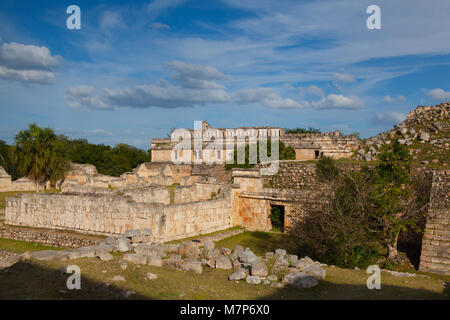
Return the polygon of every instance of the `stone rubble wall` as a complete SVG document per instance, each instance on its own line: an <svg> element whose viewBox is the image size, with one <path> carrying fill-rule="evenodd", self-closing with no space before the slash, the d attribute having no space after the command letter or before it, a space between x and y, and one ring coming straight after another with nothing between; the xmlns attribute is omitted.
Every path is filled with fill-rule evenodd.
<svg viewBox="0 0 450 320"><path fill-rule="evenodd" d="M2 166L0 166L0 192L23 191L33 191L42 190L43 188L28 178L24 177L19 179L15 181L12 181L11 176L6 172Z"/></svg>
<svg viewBox="0 0 450 320"><path fill-rule="evenodd" d="M432 188L426 226L422 242L422 249L419 269L423 271L439 273L450 275L450 170L435 171L433 175Z"/></svg>
<svg viewBox="0 0 450 320"><path fill-rule="evenodd" d="M122 234L127 230L142 229L151 229L157 241L167 241L223 230L231 227L231 213L230 187L218 194L217 199L208 201L169 205L135 202L131 197L105 194L25 194L6 198L7 205L5 215L5 223L11 225L56 229L71 230L95 234L103 234L107 235Z"/></svg>

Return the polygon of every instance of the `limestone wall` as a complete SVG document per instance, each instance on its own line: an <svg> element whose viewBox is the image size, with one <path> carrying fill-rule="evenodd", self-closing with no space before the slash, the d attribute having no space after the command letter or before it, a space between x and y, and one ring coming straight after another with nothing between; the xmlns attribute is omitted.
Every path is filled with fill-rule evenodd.
<svg viewBox="0 0 450 320"><path fill-rule="evenodd" d="M198 183L191 186L179 186L174 189L174 203L177 204L190 202L203 201L210 200L218 196L220 189L225 186L221 184Z"/></svg>
<svg viewBox="0 0 450 320"><path fill-rule="evenodd" d="M163 187L143 187L141 188L124 189L117 191L120 192L125 196L129 196L133 201L144 203L153 203L166 204L170 204L170 192L167 188Z"/></svg>
<svg viewBox="0 0 450 320"><path fill-rule="evenodd" d="M68 229L83 232L99 234L123 234L126 230L151 228L156 240L166 241L213 232L231 227L230 210L231 212L230 190L229 188L221 193L215 200L182 204L168 205L135 202L130 197L110 195L76 194L25 194L7 198L7 204L5 216L5 223L13 225L57 229Z"/></svg>
<svg viewBox="0 0 450 320"><path fill-rule="evenodd" d="M420 262L420 270L425 271L445 274L450 275L450 169L443 171L435 171L433 174L432 187L425 231L423 236L421 257Z"/></svg>

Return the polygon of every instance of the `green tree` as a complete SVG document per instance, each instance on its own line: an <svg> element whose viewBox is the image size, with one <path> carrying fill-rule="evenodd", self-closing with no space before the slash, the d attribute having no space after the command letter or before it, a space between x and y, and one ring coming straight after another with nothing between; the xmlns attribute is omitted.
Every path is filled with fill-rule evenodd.
<svg viewBox="0 0 450 320"><path fill-rule="evenodd" d="M389 255L389 259L395 259L398 254L397 247L399 233L405 231L409 228L413 229L417 228L416 220L413 215L408 214L407 205L411 192L409 180L411 169L411 157L406 146L395 141L392 146L388 146L379 156L380 163L375 168L375 184L377 188L377 195L374 199L374 215L382 226L383 236L383 240L388 249Z"/></svg>
<svg viewBox="0 0 450 320"><path fill-rule="evenodd" d="M15 139L16 147L15 145L14 161L21 175L27 176L39 183L43 183L48 180L53 184L57 181L63 178L69 163L65 151L65 143L57 137L52 129L48 128L40 128L34 123L29 125L28 129L21 131L16 135Z"/></svg>

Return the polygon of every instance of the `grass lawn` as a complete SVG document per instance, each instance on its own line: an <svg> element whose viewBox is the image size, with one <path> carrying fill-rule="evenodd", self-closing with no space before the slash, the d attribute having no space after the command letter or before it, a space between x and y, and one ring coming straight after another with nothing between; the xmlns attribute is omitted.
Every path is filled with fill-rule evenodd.
<svg viewBox="0 0 450 320"><path fill-rule="evenodd" d="M131 299L450 299L449 291L442 284L450 282L450 277L431 275L408 278L399 278L383 272L381 280L382 290L368 290L366 286L367 275L364 270L351 270L332 267L326 267L327 275L325 280L320 282L318 286L309 289L275 288L263 285L250 285L243 281L237 282L228 281L227 278L232 270L218 270L205 267L202 275L172 269L129 264L126 270L120 269L121 254L114 254L114 259L106 262L93 257L67 261L27 261L18 263L5 272L0 272L0 299L114 299L123 298L119 293L125 290L132 290L137 293ZM284 235L247 232L221 241L216 246L227 246L231 248L236 244L250 247L259 254L281 246ZM58 267L77 264L81 270L81 290L67 290L66 281L69 275L57 273ZM4 248L13 251L22 252L30 249L30 244L2 240L0 242L0 249ZM157 280L146 280L147 271L159 275ZM111 279L117 275L122 275L126 281L115 282Z"/></svg>
<svg viewBox="0 0 450 320"><path fill-rule="evenodd" d="M27 251L33 252L31 251L53 250L64 250L64 248L53 247L44 245L39 243L28 242L9 239L6 239L0 238L0 250L5 250L18 253L23 253Z"/></svg>

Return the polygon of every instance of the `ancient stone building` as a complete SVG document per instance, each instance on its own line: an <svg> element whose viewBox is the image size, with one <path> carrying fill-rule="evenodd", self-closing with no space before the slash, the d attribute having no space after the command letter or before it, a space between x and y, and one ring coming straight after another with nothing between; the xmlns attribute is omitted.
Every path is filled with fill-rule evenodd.
<svg viewBox="0 0 450 320"><path fill-rule="evenodd" d="M153 139L151 144L152 154L152 162L165 162L182 161L186 163L198 163L210 161L218 163L222 163L229 159L233 156L233 150L242 143L256 142L258 138L269 139L273 136L277 136L284 144L294 148L296 156L296 160L306 160L317 159L321 157L326 156L337 159L342 158L348 158L353 155L353 151L357 149L360 143L359 139L353 136L344 136L338 131L321 134L286 134L284 129L277 127L242 127L230 129L220 128L212 128L207 121L203 121L201 128L196 130L192 129L172 132L171 138ZM189 148L182 150L177 150L176 147L187 133L190 137ZM224 141L213 150L211 150L206 147L214 141L214 137L221 137ZM195 139L201 141L199 145L195 146Z"/></svg>

